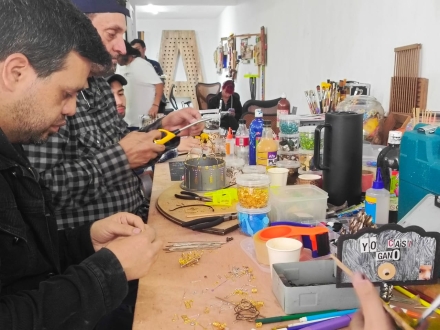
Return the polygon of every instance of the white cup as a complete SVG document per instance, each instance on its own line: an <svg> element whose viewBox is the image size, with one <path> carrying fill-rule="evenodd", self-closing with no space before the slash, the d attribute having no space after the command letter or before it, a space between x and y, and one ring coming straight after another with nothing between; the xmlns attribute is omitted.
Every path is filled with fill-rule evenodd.
<svg viewBox="0 0 440 330"><path fill-rule="evenodd" d="M270 185L273 186L286 186L287 182L288 174L289 170L286 168L271 168L267 170L267 171L270 178Z"/></svg>
<svg viewBox="0 0 440 330"><path fill-rule="evenodd" d="M302 242L295 239L291 238L280 237L271 239L266 242L266 246L268 251L271 273L271 277L273 277L273 264L282 263L298 262L300 259L301 251L303 246Z"/></svg>

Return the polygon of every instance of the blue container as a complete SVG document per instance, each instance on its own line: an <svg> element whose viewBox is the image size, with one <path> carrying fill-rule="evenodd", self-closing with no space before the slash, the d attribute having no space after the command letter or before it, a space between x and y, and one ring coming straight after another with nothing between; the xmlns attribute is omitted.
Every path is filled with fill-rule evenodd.
<svg viewBox="0 0 440 330"><path fill-rule="evenodd" d="M242 207L241 205L237 204L237 216L239 223L240 228L243 233L249 236L252 236L259 231L264 228L268 227L270 222L268 214L272 208L269 206L265 208L257 209L247 209Z"/></svg>
<svg viewBox="0 0 440 330"><path fill-rule="evenodd" d="M255 112L255 119L251 122L249 130L250 131L249 154L249 165L256 165L256 151L257 145L262 135L263 127L264 125L263 114L261 109L256 109Z"/></svg>
<svg viewBox="0 0 440 330"><path fill-rule="evenodd" d="M398 217L399 221L420 201L428 194L440 195L440 127L431 133L420 131L429 126L425 124L417 124L413 131L405 132L402 138L400 151L399 192Z"/></svg>

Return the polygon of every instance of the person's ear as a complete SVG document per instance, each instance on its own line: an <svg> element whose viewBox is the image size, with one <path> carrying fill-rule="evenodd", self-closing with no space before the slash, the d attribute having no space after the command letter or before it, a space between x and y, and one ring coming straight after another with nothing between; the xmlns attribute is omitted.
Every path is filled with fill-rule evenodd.
<svg viewBox="0 0 440 330"><path fill-rule="evenodd" d="M12 92L12 91L16 90L18 86L28 79L31 72L35 75L35 73L29 61L26 56L20 53L16 53L7 57L3 64L1 73L1 77L5 88Z"/></svg>

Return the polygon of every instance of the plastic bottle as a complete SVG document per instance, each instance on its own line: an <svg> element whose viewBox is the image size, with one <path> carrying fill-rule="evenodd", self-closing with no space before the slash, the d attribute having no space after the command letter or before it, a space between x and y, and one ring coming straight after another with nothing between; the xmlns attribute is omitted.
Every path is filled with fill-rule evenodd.
<svg viewBox="0 0 440 330"><path fill-rule="evenodd" d="M389 222L393 223L397 223L398 218L397 214L398 209L399 177L399 168L400 146L402 136L402 132L398 131L389 131L388 146L382 150L378 156L377 165L381 172L385 188L390 192L390 199Z"/></svg>
<svg viewBox="0 0 440 330"><path fill-rule="evenodd" d="M365 204L365 210L366 214L372 216L372 221L373 223L381 225L389 223L388 219L389 217L390 194L388 190L384 188L384 182L382 181L381 172L379 168L377 168L376 179L373 183L373 187L366 191Z"/></svg>
<svg viewBox="0 0 440 330"><path fill-rule="evenodd" d="M273 138L273 132L271 126L271 121L264 121L264 126L262 135L260 140L257 146L257 165L261 165L266 166L267 169L276 166L277 154L278 146L276 142Z"/></svg>
<svg viewBox="0 0 440 330"><path fill-rule="evenodd" d="M290 103L286 98L286 97L285 93L282 93L281 98L277 105L277 127L279 127L280 116L289 114L290 108Z"/></svg>
<svg viewBox="0 0 440 330"><path fill-rule="evenodd" d="M235 155L239 158L244 159L246 165L249 161L249 131L246 126L246 122L244 119L240 119L239 122L239 126L236 132L235 141Z"/></svg>
<svg viewBox="0 0 440 330"><path fill-rule="evenodd" d="M256 109L255 112L255 117L253 121L251 122L250 127L250 131L249 154L249 165L256 165L256 151L257 145L261 137L263 129L263 114L261 109Z"/></svg>
<svg viewBox="0 0 440 330"><path fill-rule="evenodd" d="M225 143L225 152L227 156L232 155L234 155L234 149L235 143L231 127L229 127L228 132Z"/></svg>

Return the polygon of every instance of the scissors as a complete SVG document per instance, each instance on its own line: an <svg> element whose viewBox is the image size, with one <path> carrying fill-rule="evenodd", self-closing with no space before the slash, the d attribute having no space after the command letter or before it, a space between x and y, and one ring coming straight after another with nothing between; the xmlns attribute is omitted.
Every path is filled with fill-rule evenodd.
<svg viewBox="0 0 440 330"><path fill-rule="evenodd" d="M163 145L168 142L174 138L183 131L188 128L198 124L202 122L205 122L213 119L209 118L203 118L179 129L175 130L171 132L167 130L163 129L159 129L160 132L162 132L162 138L158 140L155 140L154 143L158 144Z"/></svg>
<svg viewBox="0 0 440 330"><path fill-rule="evenodd" d="M237 219L237 213L233 213L223 216L218 216L201 218L182 223L181 227L189 228L193 230L199 230L214 227L226 221Z"/></svg>
<svg viewBox="0 0 440 330"><path fill-rule="evenodd" d="M180 194L175 194L175 197L179 199L190 200L196 200L206 202L212 202L212 198L208 197L204 197L199 195L198 194L186 191L181 191Z"/></svg>

